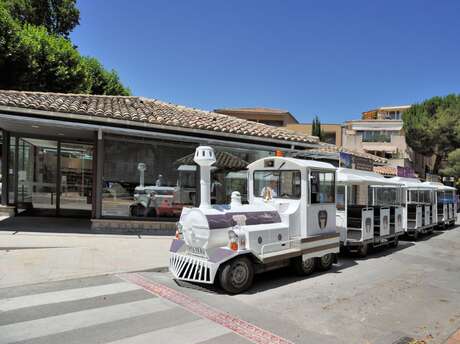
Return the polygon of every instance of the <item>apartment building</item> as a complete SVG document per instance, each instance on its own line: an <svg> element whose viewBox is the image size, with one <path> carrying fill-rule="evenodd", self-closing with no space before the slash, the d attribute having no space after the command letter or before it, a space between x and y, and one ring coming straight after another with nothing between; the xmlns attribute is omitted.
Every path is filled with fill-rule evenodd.
<svg viewBox="0 0 460 344"><path fill-rule="evenodd" d="M321 123L321 129L323 133L321 140L326 143L333 144L339 147L342 146L342 124L330 124L326 123L326 124ZM300 124L287 124L287 128L294 131L303 133L308 135L312 135L312 123L304 123Z"/></svg>
<svg viewBox="0 0 460 344"><path fill-rule="evenodd" d="M410 108L410 105L399 106L383 107L363 112L361 120L351 120L344 123L342 134L342 147L349 149L369 153L388 159L390 165L395 166L411 167L413 154L406 142L403 127L402 115L406 110Z"/></svg>

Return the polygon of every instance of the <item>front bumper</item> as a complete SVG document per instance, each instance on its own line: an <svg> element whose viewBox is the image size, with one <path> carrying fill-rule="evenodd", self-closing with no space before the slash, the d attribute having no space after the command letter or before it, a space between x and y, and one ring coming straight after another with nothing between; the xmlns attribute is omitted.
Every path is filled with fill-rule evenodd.
<svg viewBox="0 0 460 344"><path fill-rule="evenodd" d="M206 256L200 256L193 254L188 251L184 240L174 239L171 245L170 252L170 256L169 269L175 278L181 280L200 283L213 284L220 265L224 262L240 254L240 252L235 252L228 249L220 247L206 250Z"/></svg>

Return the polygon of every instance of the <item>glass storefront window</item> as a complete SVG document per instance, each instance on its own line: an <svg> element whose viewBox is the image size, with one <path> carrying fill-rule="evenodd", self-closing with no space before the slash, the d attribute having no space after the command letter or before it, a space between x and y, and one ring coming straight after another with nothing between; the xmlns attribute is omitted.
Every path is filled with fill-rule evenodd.
<svg viewBox="0 0 460 344"><path fill-rule="evenodd" d="M104 153L102 209L102 216L106 217L149 218L168 221L177 220L184 206L195 206L198 201L197 193L199 189L199 169L193 160L194 154L197 144L180 142L152 140L110 136L104 140ZM247 202L247 164L272 153L265 151L248 150L214 146L217 160L211 169L211 204L229 204L232 191L238 191L242 194L242 202ZM141 170L143 170L145 184L141 187Z"/></svg>
<svg viewBox="0 0 460 344"><path fill-rule="evenodd" d="M102 215L112 217L147 217L171 219L176 219L180 214L183 206L191 206L195 204L196 194L196 177L197 166L193 164L181 164L180 159L194 153L195 145L175 142L131 140L107 139L104 144L103 192L102 201Z"/></svg>

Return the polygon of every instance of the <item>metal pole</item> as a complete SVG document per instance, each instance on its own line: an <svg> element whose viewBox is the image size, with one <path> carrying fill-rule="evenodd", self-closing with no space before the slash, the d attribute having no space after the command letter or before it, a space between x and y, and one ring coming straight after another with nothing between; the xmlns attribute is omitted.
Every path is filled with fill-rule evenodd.
<svg viewBox="0 0 460 344"><path fill-rule="evenodd" d="M102 190L103 168L103 161L104 145L103 132L99 129L97 133L96 148L96 165L95 163L96 171L96 180L92 182L96 185L95 189L95 195L92 197L95 197L95 218L97 219L101 218L102 212Z"/></svg>
<svg viewBox="0 0 460 344"><path fill-rule="evenodd" d="M9 202L8 197L9 199L9 160L10 140L10 136L7 131L3 130L2 133L2 169L1 167L2 181L1 203L3 206L7 206Z"/></svg>

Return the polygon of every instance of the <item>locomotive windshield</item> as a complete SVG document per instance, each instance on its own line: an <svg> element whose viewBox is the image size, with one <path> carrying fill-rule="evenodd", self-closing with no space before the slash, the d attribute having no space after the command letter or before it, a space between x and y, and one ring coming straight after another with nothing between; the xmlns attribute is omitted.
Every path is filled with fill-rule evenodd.
<svg viewBox="0 0 460 344"><path fill-rule="evenodd" d="M301 176L300 171L254 171L254 197L275 198L298 199L301 197Z"/></svg>

